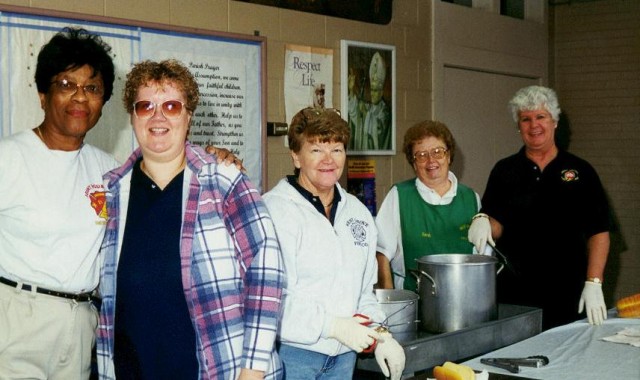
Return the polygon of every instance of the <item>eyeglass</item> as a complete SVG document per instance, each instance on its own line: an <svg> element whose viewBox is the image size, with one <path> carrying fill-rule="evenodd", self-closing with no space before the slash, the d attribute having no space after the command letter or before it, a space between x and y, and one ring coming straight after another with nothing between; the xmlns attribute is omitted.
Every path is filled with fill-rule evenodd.
<svg viewBox="0 0 640 380"><path fill-rule="evenodd" d="M185 107L183 102L176 100L172 100L166 101L161 104L159 104L146 100L134 102L133 109L135 116L142 119L147 119L154 116L159 105L162 113L166 119L176 119L181 116Z"/></svg>
<svg viewBox="0 0 640 380"><path fill-rule="evenodd" d="M436 147L438 148L433 148L427 151L416 152L413 157L415 162L422 163L426 162L428 159L430 157L435 160L443 159L448 151L448 149L441 147Z"/></svg>
<svg viewBox="0 0 640 380"><path fill-rule="evenodd" d="M79 88L82 88L84 92L87 97L96 98L101 98L104 93L104 89L102 86L95 84L81 85L75 82L66 79L58 80L52 83L57 89L61 94L68 96L72 96L76 94Z"/></svg>

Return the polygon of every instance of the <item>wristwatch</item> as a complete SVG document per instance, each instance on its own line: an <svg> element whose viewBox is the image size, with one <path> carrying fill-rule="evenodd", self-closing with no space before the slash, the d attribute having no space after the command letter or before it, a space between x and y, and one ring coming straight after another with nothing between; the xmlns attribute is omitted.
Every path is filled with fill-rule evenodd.
<svg viewBox="0 0 640 380"><path fill-rule="evenodd" d="M603 283L601 279L597 277L589 277L588 279L587 277L587 282L592 282L597 284L601 284Z"/></svg>

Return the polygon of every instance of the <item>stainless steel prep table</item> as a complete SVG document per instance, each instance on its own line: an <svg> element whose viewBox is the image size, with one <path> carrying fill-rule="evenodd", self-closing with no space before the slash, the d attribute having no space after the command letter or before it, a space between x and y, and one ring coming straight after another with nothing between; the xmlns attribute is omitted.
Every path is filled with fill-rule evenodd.
<svg viewBox="0 0 640 380"><path fill-rule="evenodd" d="M498 304L498 319L456 331L447 333L435 334L419 331L411 336L393 335L403 347L406 357L405 376L420 371L427 370L446 361L459 361L489 352L508 345L524 340L540 333L542 324L542 310L537 308L505 304ZM358 371L381 372L377 363L372 355L368 356L359 355L356 366Z"/></svg>

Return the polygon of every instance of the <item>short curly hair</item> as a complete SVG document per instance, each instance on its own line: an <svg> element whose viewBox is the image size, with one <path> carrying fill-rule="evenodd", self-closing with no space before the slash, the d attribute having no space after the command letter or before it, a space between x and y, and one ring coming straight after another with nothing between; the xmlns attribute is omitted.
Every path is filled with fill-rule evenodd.
<svg viewBox="0 0 640 380"><path fill-rule="evenodd" d="M446 125L442 122L430 120L426 120L418 123L408 129L404 136L403 151L407 160L411 166L414 163L413 152L414 145L419 142L428 137L434 137L443 140L449 153L450 162L453 162L455 148L456 146L455 140L452 134Z"/></svg>
<svg viewBox="0 0 640 380"><path fill-rule="evenodd" d="M525 110L530 111L544 109L550 113L554 121L558 122L561 111L556 93L553 89L541 86L534 85L519 89L510 101L508 105L514 120L517 124L519 117L519 113Z"/></svg>
<svg viewBox="0 0 640 380"><path fill-rule="evenodd" d="M288 132L288 141L290 150L297 153L300 151L305 141L312 142L336 142L343 143L346 149L350 139L351 133L347 123L340 115L339 111L333 109L317 108L309 107L301 110L292 117Z"/></svg>
<svg viewBox="0 0 640 380"><path fill-rule="evenodd" d="M151 83L160 84L169 83L175 85L178 89L184 93L186 100L185 105L188 111L194 112L197 106L199 99L199 92L198 85L193 75L186 66L179 61L174 59L169 59L158 62L147 60L136 63L128 74L122 99L126 110L131 115L133 111L133 105L136 99L140 87Z"/></svg>
<svg viewBox="0 0 640 380"><path fill-rule="evenodd" d="M90 66L93 70L92 77L101 75L104 88L103 103L107 102L112 95L115 76L114 64L110 53L112 48L102 40L100 36L81 28L66 27L52 37L41 49L37 58L37 64L34 78L38 92L44 94L48 93L54 77L62 72L79 68L86 65Z"/></svg>

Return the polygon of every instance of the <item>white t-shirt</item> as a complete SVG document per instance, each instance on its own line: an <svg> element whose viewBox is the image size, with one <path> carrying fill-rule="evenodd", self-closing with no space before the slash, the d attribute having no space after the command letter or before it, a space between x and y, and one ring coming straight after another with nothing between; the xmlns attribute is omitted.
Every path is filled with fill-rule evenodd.
<svg viewBox="0 0 640 380"><path fill-rule="evenodd" d="M65 292L76 293L92 291L98 284L100 265L98 252L104 235L106 220L106 210L102 174L118 166L117 161L110 155L86 143L79 150L70 152L48 149L32 130L27 130L0 140L0 276L19 282Z"/></svg>

